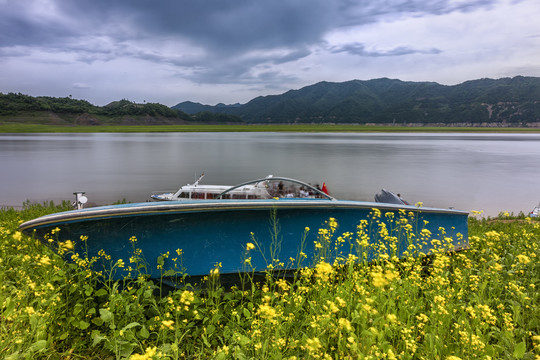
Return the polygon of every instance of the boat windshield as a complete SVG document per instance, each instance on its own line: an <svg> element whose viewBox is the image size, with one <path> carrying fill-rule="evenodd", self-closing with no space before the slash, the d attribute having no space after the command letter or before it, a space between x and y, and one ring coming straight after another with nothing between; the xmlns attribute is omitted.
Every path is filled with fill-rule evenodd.
<svg viewBox="0 0 540 360"><path fill-rule="evenodd" d="M255 198L318 198L322 199L335 200L335 199L320 189L318 185L313 186L298 180L280 177L268 177L266 178L254 180L234 186L227 190L216 196L217 199L228 199L241 198L234 196L238 189L244 187L251 185L260 190Z"/></svg>

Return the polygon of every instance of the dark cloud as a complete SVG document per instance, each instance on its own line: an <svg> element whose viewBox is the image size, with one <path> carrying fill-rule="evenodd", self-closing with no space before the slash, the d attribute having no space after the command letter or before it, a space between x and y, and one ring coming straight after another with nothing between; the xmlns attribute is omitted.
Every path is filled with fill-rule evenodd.
<svg viewBox="0 0 540 360"><path fill-rule="evenodd" d="M263 49L279 47L303 47L320 42L323 35L333 28L365 24L379 20L382 16L434 13L438 14L456 11L465 11L492 4L495 0L476 0L456 2L451 0L381 0L362 1L342 0L264 1L242 0L189 0L185 1L167 0L152 2L145 0L133 0L115 1L105 0L79 1L61 0L53 1L49 16L35 14L27 2L11 0L0 6L3 15L0 15L0 45L57 45L74 37L107 36L118 42L146 38L160 38L186 40L212 53L223 54L233 54L246 49Z"/></svg>
<svg viewBox="0 0 540 360"><path fill-rule="evenodd" d="M0 4L0 47L7 47L19 45L30 46L38 45L39 46L48 46L52 43L61 44L68 38L74 35L72 30L62 24L45 18L41 18L29 12L25 3L21 2L12 2L4 5Z"/></svg>
<svg viewBox="0 0 540 360"><path fill-rule="evenodd" d="M442 52L441 50L433 48L429 49L415 49L410 47L402 46L394 48L390 50L382 51L373 51L367 50L363 44L359 43L351 43L346 45L337 47L331 47L330 51L333 53L339 53L344 52L353 55L372 57L395 56L400 56L414 54L438 54Z"/></svg>
<svg viewBox="0 0 540 360"><path fill-rule="evenodd" d="M249 87L276 88L298 80L301 70L286 72L284 65L300 63L303 68L319 68L327 65L321 62L314 65L299 60L316 57L318 52L353 55L367 58L400 56L414 54L440 54L441 49L400 41L402 46L391 45L383 50L357 37L354 42L337 45L327 43L328 34L354 27L404 18L472 11L481 8L489 8L501 0L282 0L274 1L240 0L161 0L153 2L146 0L98 0L84 1L62 0L0 0L0 59L32 56L33 62L60 61L72 62L86 66L99 65L99 70L120 59L128 59L131 64L154 64L166 66L164 73L199 84L241 84ZM69 84L81 89L98 88L88 79L73 79ZM49 55L47 59L34 57L36 53ZM110 71L116 70L116 66L110 65Z"/></svg>
<svg viewBox="0 0 540 360"><path fill-rule="evenodd" d="M138 39L147 37L156 38L178 38L180 42L188 40L192 45L200 46L214 53L225 54L235 53L240 49L261 49L285 46L292 47L301 46L318 41L323 33L332 25L332 2L317 0L311 1L307 4L301 1L279 2L268 2L245 0L187 1L162 1L155 3L140 0L124 1L94 0L90 2L66 2L61 5L62 10L67 16L82 19L82 26L93 32L103 32L124 38Z"/></svg>

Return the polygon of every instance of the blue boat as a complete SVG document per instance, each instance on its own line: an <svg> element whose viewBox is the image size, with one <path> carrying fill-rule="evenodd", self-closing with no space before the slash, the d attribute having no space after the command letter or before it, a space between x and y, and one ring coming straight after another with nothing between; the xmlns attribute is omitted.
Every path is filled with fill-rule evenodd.
<svg viewBox="0 0 540 360"><path fill-rule="evenodd" d="M88 208L47 215L21 224L20 229L26 234L38 238L46 244L54 246L73 245L65 255L69 260L75 252L80 257L97 258L93 265L95 271L104 271L112 280L138 276L134 269L144 259L145 266L138 269L153 279L185 272L190 276L206 276L212 271L228 274L271 269L290 270L312 265L321 260L331 263L351 258L367 262L380 258L416 256L441 249L453 251L468 247L468 213L460 210L412 206L401 203L398 197L389 198L387 193L381 198L388 199L386 203L343 200L338 200L310 185L297 180L279 177L270 177L251 181L232 187L220 195L217 199L135 203ZM248 184L263 184L267 192L258 199L231 199L228 193Z"/></svg>

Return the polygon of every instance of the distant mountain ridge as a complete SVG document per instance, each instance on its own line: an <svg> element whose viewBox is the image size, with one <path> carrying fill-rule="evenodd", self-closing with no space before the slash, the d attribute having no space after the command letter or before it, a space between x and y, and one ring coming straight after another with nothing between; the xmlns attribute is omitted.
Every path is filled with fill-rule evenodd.
<svg viewBox="0 0 540 360"><path fill-rule="evenodd" d="M322 82L296 90L291 90L279 95L259 96L244 104L210 106L191 102L179 103L171 108L190 114L202 112L220 113L238 116L247 123L371 123L404 124L418 123L425 124L463 124L467 125L496 124L532 125L540 122L540 78L517 76L512 78L470 80L457 85L448 86L432 82L414 82L383 78L364 81L356 80L338 83Z"/></svg>
<svg viewBox="0 0 540 360"><path fill-rule="evenodd" d="M170 108L174 109L179 110L185 113L190 114L196 114L202 112L219 112L215 109L234 108L242 105L238 103L230 105L226 105L222 103L220 103L214 106L210 105L205 105L189 101L185 101Z"/></svg>
<svg viewBox="0 0 540 360"><path fill-rule="evenodd" d="M119 101L114 101L102 107L93 105L87 101L74 99L70 97L58 98L42 96L34 97L18 93L12 93L4 94L0 93L0 125L18 123L52 125L64 125L71 126L90 125L94 126L105 125L171 125L199 123L212 124L232 124L243 123L237 116L218 113L206 112L190 115L183 112L158 103L149 103L139 104L123 99Z"/></svg>

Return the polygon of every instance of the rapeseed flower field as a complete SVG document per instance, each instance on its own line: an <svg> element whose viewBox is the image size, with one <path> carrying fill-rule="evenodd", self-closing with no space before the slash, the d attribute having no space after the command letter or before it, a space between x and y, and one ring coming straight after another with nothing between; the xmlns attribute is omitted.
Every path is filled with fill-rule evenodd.
<svg viewBox="0 0 540 360"><path fill-rule="evenodd" d="M27 205L20 212L9 208L0 210L0 353L4 359L182 359L189 358L238 359L433 359L448 360L471 359L540 359L540 221L522 216L514 217L504 214L492 219L471 217L469 221L469 249L453 253L445 251L444 238L435 238L427 231L418 235L425 241L440 245L440 250L431 255L401 259L389 256L367 263L353 256L345 256L333 263L325 262L324 253L353 238L362 246L370 246L363 232L339 234L339 224L331 218L327 227L319 230L319 241L310 245L321 250L321 256L314 266L300 270L287 280L269 271L262 280L247 272L240 283L230 288L222 285L219 263L199 287L187 284L177 289L166 289L162 281L150 281L144 275L144 254L137 250L137 238L125 239L134 249L129 264L111 259L106 253L90 260L82 254L72 254L73 243L68 241L49 247L19 232L18 227L22 222L45 214L68 209L66 204ZM107 274L92 272L91 267L95 261L106 261L112 271L126 271L132 278L117 282L107 281ZM248 269L250 256L259 246L254 239L246 243L244 257ZM180 248L176 254L162 254L177 260L180 273L182 252Z"/></svg>

